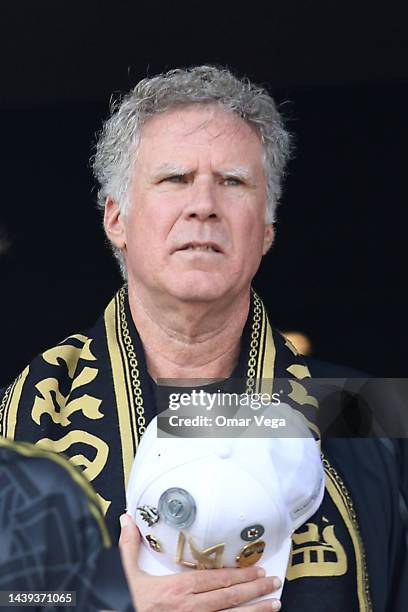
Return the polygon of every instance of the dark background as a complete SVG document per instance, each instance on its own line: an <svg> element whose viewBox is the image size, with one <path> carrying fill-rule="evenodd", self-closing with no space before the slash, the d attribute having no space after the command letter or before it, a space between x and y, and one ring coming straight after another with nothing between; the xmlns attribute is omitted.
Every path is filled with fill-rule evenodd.
<svg viewBox="0 0 408 612"><path fill-rule="evenodd" d="M302 331L310 337L317 357L366 370L379 376L406 376L407 305L405 240L408 222L406 176L408 129L408 30L403 3L342 2L331 0L235 3L173 2L54 2L17 0L0 4L1 116L1 202L2 254L0 260L2 341L0 383L6 383L38 352L92 323L121 282L106 245L95 205L95 188L88 165L95 133L108 113L110 93L129 89L139 78L174 67L205 63L222 64L267 86L281 105L297 144L279 213L276 244L263 263L256 282L277 328Z"/></svg>

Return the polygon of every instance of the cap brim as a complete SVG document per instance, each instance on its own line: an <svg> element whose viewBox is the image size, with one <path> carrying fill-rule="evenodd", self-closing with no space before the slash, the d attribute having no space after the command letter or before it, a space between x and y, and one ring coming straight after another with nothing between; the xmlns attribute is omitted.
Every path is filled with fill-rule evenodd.
<svg viewBox="0 0 408 612"><path fill-rule="evenodd" d="M263 564L262 559L256 564L265 570L267 576L277 576L281 580L282 586L280 589L264 596L259 597L249 602L245 602L245 605L255 603L264 599L273 598L271 597L280 599L282 592L286 575L291 549L292 541L290 537L283 543L281 548L276 554L272 556ZM143 541L140 549L139 558L139 566L143 571L156 576L170 575L174 573L167 567L160 563L157 556L148 549ZM180 572L187 571L195 571L180 565Z"/></svg>

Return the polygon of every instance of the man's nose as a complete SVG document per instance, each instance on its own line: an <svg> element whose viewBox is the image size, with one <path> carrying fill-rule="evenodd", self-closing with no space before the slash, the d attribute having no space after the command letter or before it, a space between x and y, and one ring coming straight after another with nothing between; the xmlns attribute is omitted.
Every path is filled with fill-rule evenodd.
<svg viewBox="0 0 408 612"><path fill-rule="evenodd" d="M206 178L204 179L199 179L194 181L189 194L189 199L184 211L185 217L191 218L195 218L200 220L215 219L219 218L219 210L217 200L216 186L212 180Z"/></svg>

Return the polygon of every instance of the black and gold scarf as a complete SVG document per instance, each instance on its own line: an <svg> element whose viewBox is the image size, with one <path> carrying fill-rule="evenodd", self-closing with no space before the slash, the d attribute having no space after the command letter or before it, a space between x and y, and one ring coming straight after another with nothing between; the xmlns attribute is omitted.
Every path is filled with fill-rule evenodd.
<svg viewBox="0 0 408 612"><path fill-rule="evenodd" d="M125 509L125 490L131 467L141 436L156 413L154 384L147 371L143 347L131 316L125 286L108 305L103 315L88 332L71 336L36 358L4 392L0 406L0 433L5 437L34 442L40 446L67 455L72 463L80 467L96 491L112 537L116 541L119 528L118 517ZM317 589L328 593L327 607L316 607L316 598L310 608L316 610L357 610L365 612L371 609L363 548L352 501L342 481L325 457L326 494L321 508L310 521L293 535L293 547L283 599L290 610L304 609L304 605ZM302 382L310 378L310 373L302 358L285 338L271 328L265 309L259 297L252 292L250 312L242 337L240 359L233 376L245 379L247 393L273 393L275 380L287 379L286 399L303 415L316 438L320 436L316 423L317 401ZM331 607L336 592L344 607ZM324 603L322 592L319 599Z"/></svg>

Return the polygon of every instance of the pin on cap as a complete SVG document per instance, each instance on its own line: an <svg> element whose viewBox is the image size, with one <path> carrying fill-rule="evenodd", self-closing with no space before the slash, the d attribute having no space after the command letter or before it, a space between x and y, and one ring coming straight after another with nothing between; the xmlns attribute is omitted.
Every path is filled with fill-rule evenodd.
<svg viewBox="0 0 408 612"><path fill-rule="evenodd" d="M189 527L195 520L196 510L195 502L192 496L185 490L178 487L173 487L163 492L159 500L158 509L158 516L162 518L164 522L179 529L184 529Z"/></svg>
<svg viewBox="0 0 408 612"><path fill-rule="evenodd" d="M231 438L223 445L221 439L157 438L157 419L153 420L143 436L132 468L127 491L128 512L132 515L143 536L143 545L140 549L139 565L144 571L156 575L163 575L196 569L227 567L245 567L256 564L264 568L267 576L279 576L283 586L290 554L292 533L312 516L320 506L324 493L324 473L318 446L302 420L291 408L287 407L290 412L293 438ZM157 509L157 520L149 525L146 519L147 509ZM280 598L282 588L272 595Z"/></svg>

